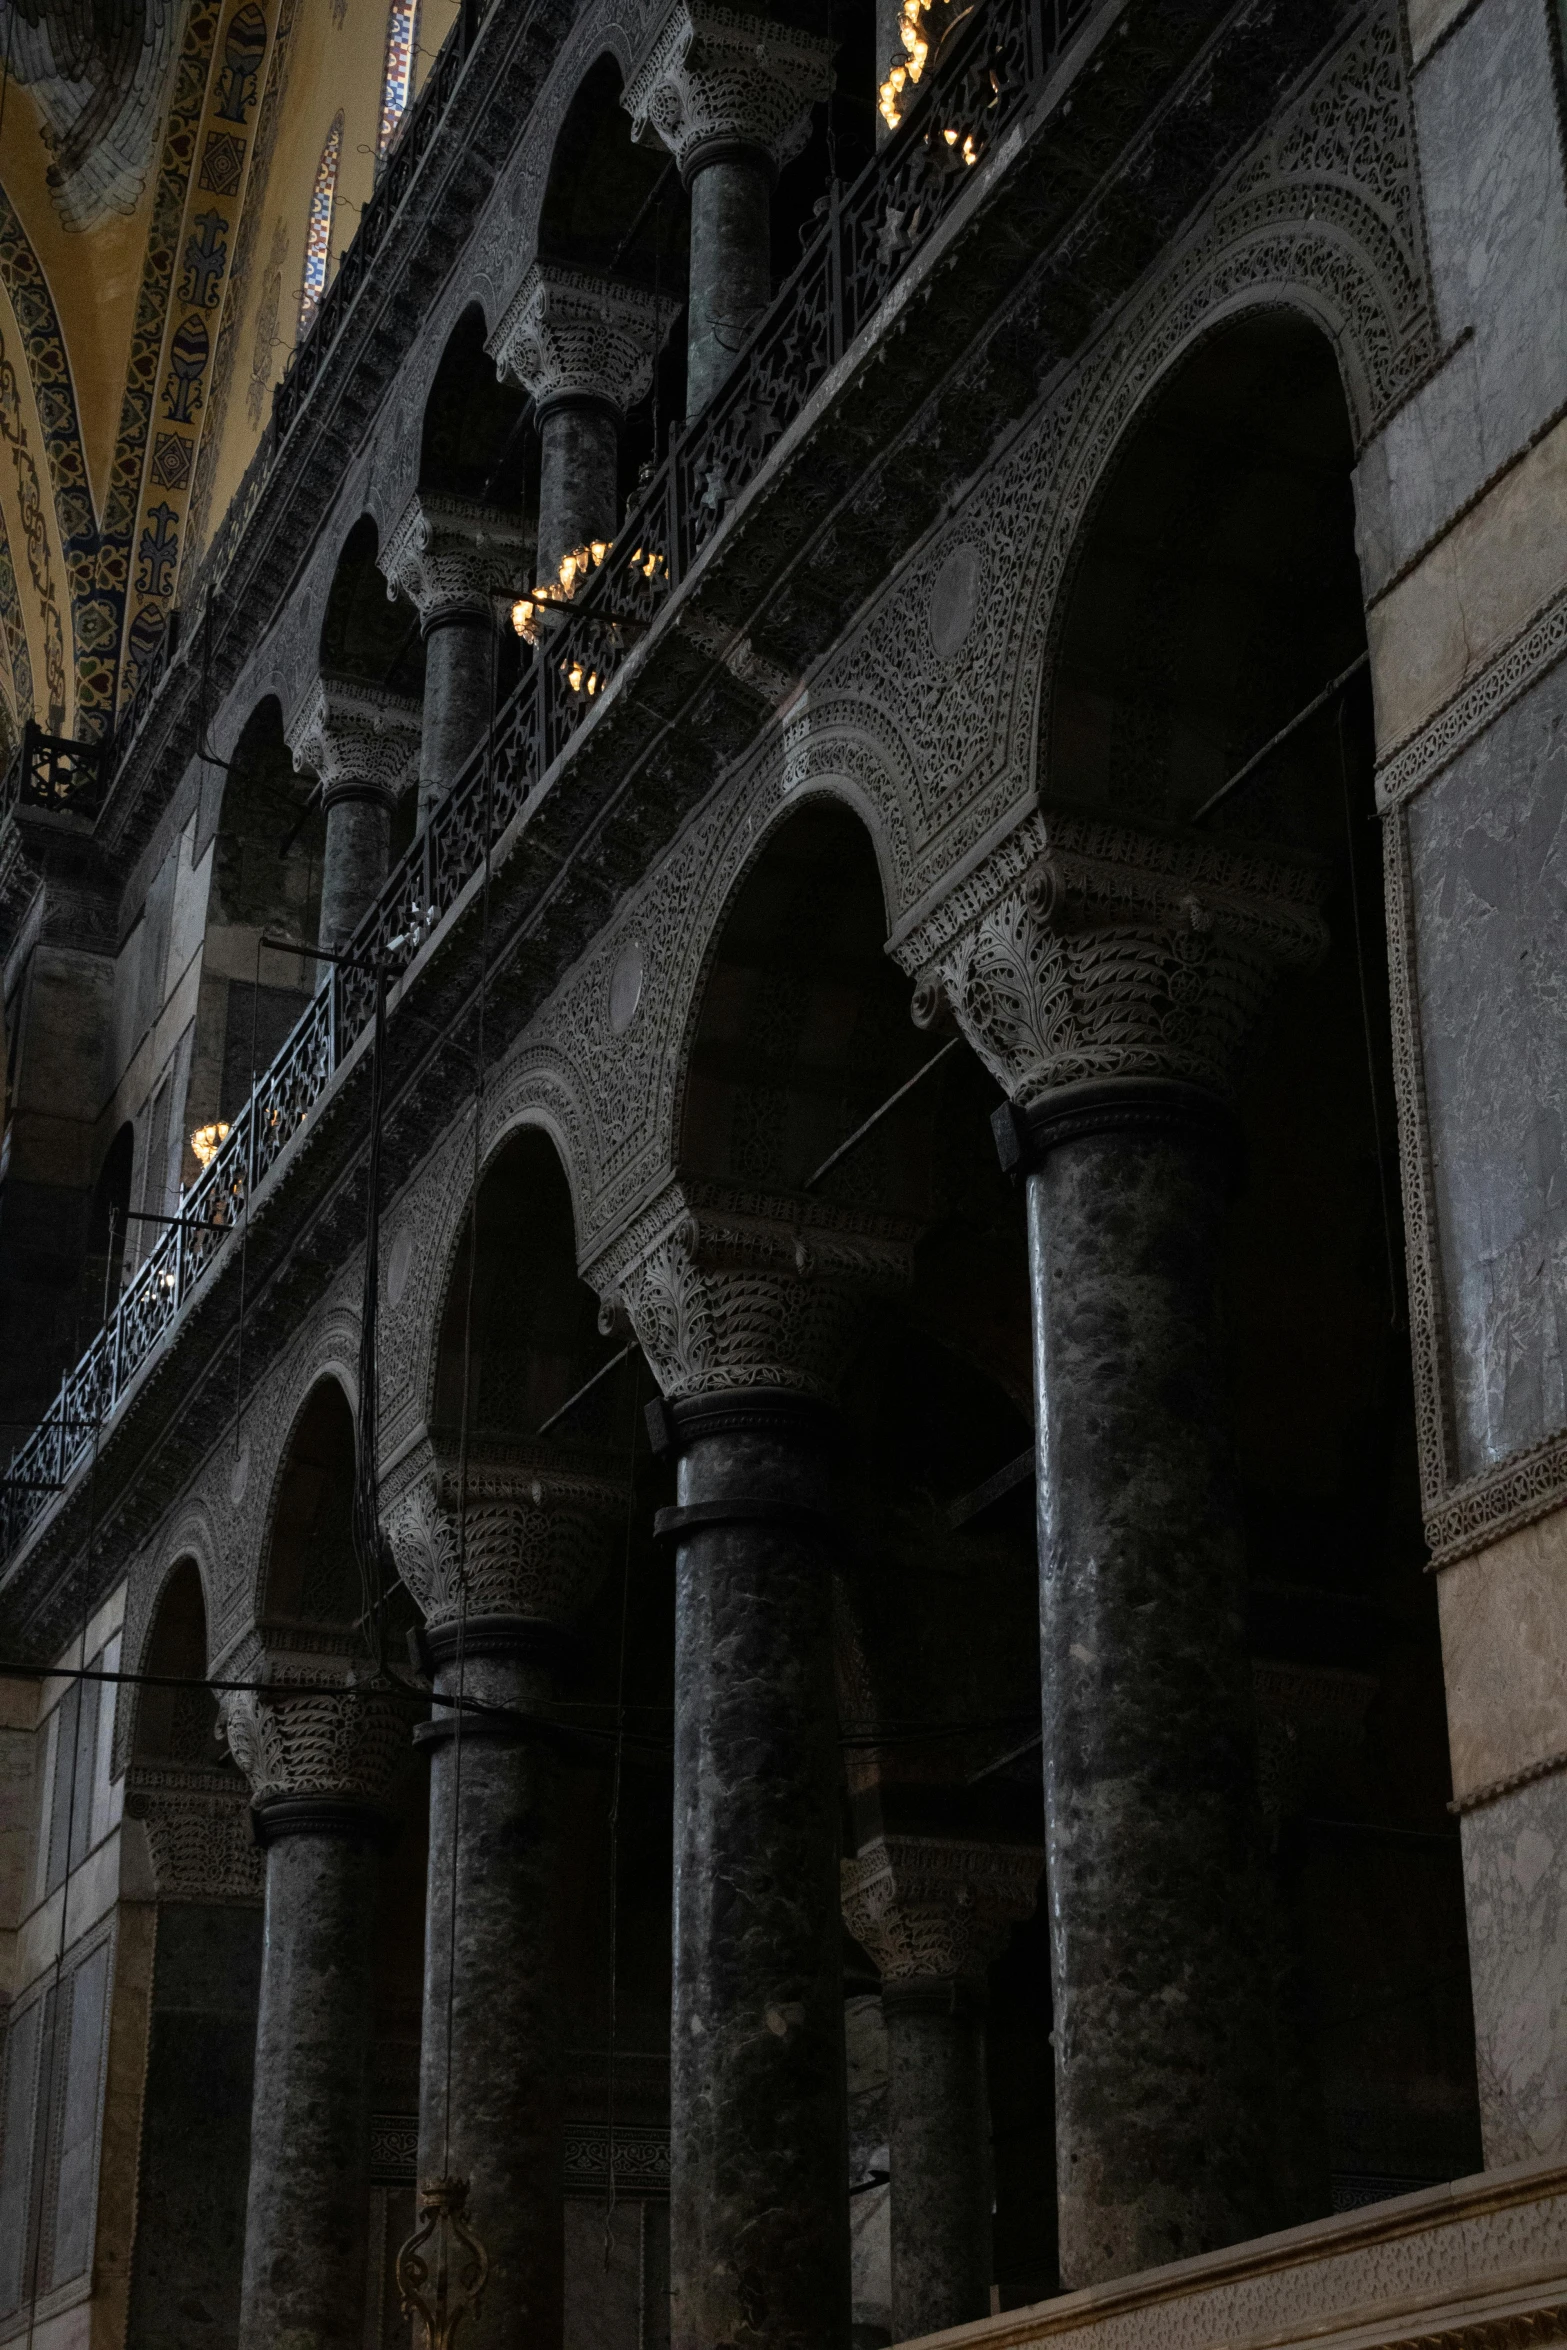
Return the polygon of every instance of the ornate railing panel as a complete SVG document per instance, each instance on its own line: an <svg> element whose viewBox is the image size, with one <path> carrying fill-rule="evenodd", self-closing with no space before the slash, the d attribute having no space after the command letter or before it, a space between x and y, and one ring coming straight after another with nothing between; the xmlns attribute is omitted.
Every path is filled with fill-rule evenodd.
<svg viewBox="0 0 1567 2350"><path fill-rule="evenodd" d="M985 0L929 71L902 125L850 188L830 191L821 227L709 408L676 438L611 549L568 610L555 617L488 738L400 863L352 939L358 967L339 966L321 988L162 1236L130 1281L109 1324L63 1383L55 1407L13 1459L0 1507L6 1550L14 1548L76 1465L214 1257L250 1192L277 1160L374 1012L374 965L401 973L459 896L572 737L668 595L713 538L726 514L942 219L997 136L1037 94L1062 44L1088 15L1094 0ZM276 433L281 440L437 126L483 15L478 0L466 0L461 18L408 117L355 237L277 396Z"/></svg>
<svg viewBox="0 0 1567 2350"><path fill-rule="evenodd" d="M107 746L95 741L79 741L46 733L30 720L25 723L21 743L0 785L0 817L19 806L93 819L101 808L108 777Z"/></svg>

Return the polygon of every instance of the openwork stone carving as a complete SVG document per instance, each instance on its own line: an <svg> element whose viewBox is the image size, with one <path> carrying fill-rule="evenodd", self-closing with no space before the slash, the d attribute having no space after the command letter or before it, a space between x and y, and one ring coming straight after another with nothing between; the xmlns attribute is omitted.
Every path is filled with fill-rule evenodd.
<svg viewBox="0 0 1567 2350"><path fill-rule="evenodd" d="M356 681L324 675L315 682L294 715L286 734L296 772L313 772L320 780L324 807L343 796L372 794L392 800L418 751L422 724L421 706L416 700Z"/></svg>
<svg viewBox="0 0 1567 2350"><path fill-rule="evenodd" d="M915 1836L887 1836L876 1839L860 1855L841 1861L842 1906L846 1926L877 1964L885 1982L982 1980L991 1961L1001 1953L1011 1927L1033 1913L1043 1861L1042 1852L1030 1847Z"/></svg>
<svg viewBox="0 0 1567 2350"><path fill-rule="evenodd" d="M1056 1087L1086 1079L1131 1076L1175 1077L1228 1095L1245 1038L1281 967L1312 962L1326 943L1313 870L1259 850L1076 815L1035 812L910 934L897 951L904 968L918 975L913 1017L927 1026L949 1007L973 1047L1014 1102L1026 1108Z"/></svg>
<svg viewBox="0 0 1567 2350"><path fill-rule="evenodd" d="M264 1857L251 1836L246 1789L227 1774L174 1766L134 1764L126 1777L125 1816L144 1826L156 1894L160 1900L247 1904L259 1903L264 1896Z"/></svg>
<svg viewBox="0 0 1567 2350"><path fill-rule="evenodd" d="M414 603L424 629L456 612L490 620L494 599L523 583L532 561L531 537L518 517L457 496L416 494L405 508L377 559L386 580L389 601L401 591Z"/></svg>
<svg viewBox="0 0 1567 2350"><path fill-rule="evenodd" d="M704 146L723 144L748 147L767 154L776 170L801 151L809 135L811 106L831 93L834 42L752 14L711 4L711 0L675 0L657 19L624 87L623 102L632 117L634 137L644 143L662 142L686 177Z"/></svg>
<svg viewBox="0 0 1567 2350"><path fill-rule="evenodd" d="M246 1690L226 1697L222 1717L229 1748L249 1782L254 1806L282 1798L307 1797L375 1805L386 1801L408 1750L408 1724L388 1699L373 1692L339 1688L278 1697Z"/></svg>
<svg viewBox="0 0 1567 2350"><path fill-rule="evenodd" d="M534 262L488 346L502 375L526 388L538 406L570 397L608 402L623 416L651 390L655 359L680 306L673 301L591 272Z"/></svg>
<svg viewBox="0 0 1567 2350"><path fill-rule="evenodd" d="M856 1344L867 1298L901 1287L912 1274L912 1227L897 1220L799 1199L752 1194L727 1184L687 1180L674 1182L589 1271L611 1321L626 1315L668 1400L759 1385L830 1398Z"/></svg>
<svg viewBox="0 0 1567 2350"><path fill-rule="evenodd" d="M467 1582L466 1613L470 1616L507 1616L565 1625L587 1605L604 1573L627 1507L625 1487L545 1447L471 1442L465 1474L455 1439L427 1438L418 1451L418 1469L410 1487L388 1512L388 1534L400 1572L432 1631L456 1621L463 1610L463 1577Z"/></svg>

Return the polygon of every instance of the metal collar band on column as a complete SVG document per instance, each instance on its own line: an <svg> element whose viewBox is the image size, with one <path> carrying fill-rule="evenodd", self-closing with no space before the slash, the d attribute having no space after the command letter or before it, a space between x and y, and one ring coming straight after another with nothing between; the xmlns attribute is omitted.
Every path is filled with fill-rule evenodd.
<svg viewBox="0 0 1567 2350"><path fill-rule="evenodd" d="M487 608L482 610L470 605L453 603L437 606L420 621L421 640L426 643L440 631L451 628L463 628L486 636L495 628L493 613Z"/></svg>
<svg viewBox="0 0 1567 2350"><path fill-rule="evenodd" d="M879 1987L884 2013L923 2014L978 2020L984 2016L988 2005L988 1987L984 1981L968 1977L948 1978L927 1977L883 1978Z"/></svg>
<svg viewBox="0 0 1567 2350"><path fill-rule="evenodd" d="M770 189L777 185L778 169L771 154L764 148L729 134L718 134L694 143L681 164L682 183L688 191L696 174L708 166L726 162L743 164L761 173L766 179Z"/></svg>
<svg viewBox="0 0 1567 2350"><path fill-rule="evenodd" d="M385 786L367 779L347 778L333 783L323 791L321 805L324 814L340 804L361 803L391 810L395 805L395 794Z"/></svg>
<svg viewBox="0 0 1567 2350"><path fill-rule="evenodd" d="M306 1835L358 1838L387 1847L396 1839L397 1821L376 1804L347 1796L303 1795L273 1798L252 1807L250 1815L253 1839L262 1849L287 1837Z"/></svg>
<svg viewBox="0 0 1567 2350"><path fill-rule="evenodd" d="M464 1658L503 1657L555 1667L576 1647L573 1636L561 1626L543 1619L506 1614L470 1614L461 1624L455 1619L424 1628L421 1643L430 1668L439 1669L456 1662L460 1648Z"/></svg>
<svg viewBox="0 0 1567 2350"><path fill-rule="evenodd" d="M1088 1080L1056 1089L1039 1102L1024 1108L1006 1101L992 1113L992 1127L1002 1168L1008 1175L1023 1176L1037 1168L1052 1149L1066 1143L1102 1135L1166 1137L1205 1144L1224 1156L1238 1177L1242 1144L1235 1111L1218 1095L1187 1081L1146 1077Z"/></svg>
<svg viewBox="0 0 1567 2350"><path fill-rule="evenodd" d="M759 1386L753 1389L731 1388L713 1394L685 1397L669 1403L658 1397L645 1408L651 1446L656 1455L679 1455L701 1440L726 1434L784 1433L824 1447L830 1446L836 1432L836 1414L816 1398L792 1390Z"/></svg>
<svg viewBox="0 0 1567 2350"><path fill-rule="evenodd" d="M746 1524L772 1525L801 1531L828 1534L837 1532L837 1521L826 1509L765 1495L725 1497L685 1506L659 1508L654 1515L654 1540L679 1539L691 1533L717 1527Z"/></svg>
<svg viewBox="0 0 1567 2350"><path fill-rule="evenodd" d="M535 406L535 422L540 432L551 417L558 413L588 414L605 418L618 432L624 424L623 412L618 404L606 394L580 389L567 389L545 396Z"/></svg>

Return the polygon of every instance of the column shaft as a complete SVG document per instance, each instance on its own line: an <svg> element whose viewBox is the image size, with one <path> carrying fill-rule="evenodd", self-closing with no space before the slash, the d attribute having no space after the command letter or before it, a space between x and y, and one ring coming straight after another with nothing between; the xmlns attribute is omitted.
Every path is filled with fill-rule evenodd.
<svg viewBox="0 0 1567 2350"><path fill-rule="evenodd" d="M771 299L770 208L772 173L766 158L759 153L733 152L697 165L689 179L691 205L687 359L687 416L697 417L725 381L744 342Z"/></svg>
<svg viewBox="0 0 1567 2350"><path fill-rule="evenodd" d="M596 539L613 539L618 517L619 427L607 404L567 399L549 406L541 423L541 461L538 539L540 581L547 584L557 576L561 558L572 549Z"/></svg>
<svg viewBox="0 0 1567 2350"><path fill-rule="evenodd" d="M887 2035L893 2338L899 2342L988 2315L991 2274L991 2172L982 2008L964 1985L890 1982L882 1987Z"/></svg>
<svg viewBox="0 0 1567 2350"><path fill-rule="evenodd" d="M293 1832L276 1839L268 1852L239 2350L357 2350L362 2340L367 2211L368 2061L371 2026L370 1936L376 1857L369 1836L348 1832Z"/></svg>
<svg viewBox="0 0 1567 2350"><path fill-rule="evenodd" d="M424 825L444 798L485 731L491 707L496 650L494 626L487 617L459 607L441 614L425 631L426 663L419 770L419 822Z"/></svg>
<svg viewBox="0 0 1567 2350"><path fill-rule="evenodd" d="M1245 1560L1213 1352L1214 1289L1227 1177L1221 1134L1198 1123L1135 1122L1151 1088L1132 1085L1130 1130L1085 1132L1045 1148L1027 1183L1037 1387L1044 1765L1057 2050L1057 2125L1063 2283L1078 2287L1255 2235L1271 2225L1271 2038L1253 1825L1255 1801L1249 1672L1244 1632ZM1165 1103L1195 1090L1167 1086Z"/></svg>
<svg viewBox="0 0 1567 2350"><path fill-rule="evenodd" d="M826 1538L826 1413L799 1398L755 1392L690 1400L670 1407L681 1448L679 1504L771 1503L780 1514L686 1528L678 1544L675 1759L675 1970L672 2061L672 2343L677 2350L844 2350L849 2318L846 2141L837 1843L840 1772L832 1675L830 1570Z"/></svg>
<svg viewBox="0 0 1567 2350"><path fill-rule="evenodd" d="M319 931L322 947L342 947L386 881L390 858L391 800L375 786L351 786L327 795Z"/></svg>
<svg viewBox="0 0 1567 2350"><path fill-rule="evenodd" d="M563 2322L564 2242L559 1998L556 1929L559 1864L556 1770L545 1749L484 1733L466 1716L461 1737L432 1740L424 2030L421 2075L419 2175L427 2181L452 2172L470 2181L468 2215L490 2258L481 2338L498 2349L529 2350L560 2343ZM519 1655L468 1655L462 1668L465 1693L493 1704L534 1711L551 1694L548 1669ZM438 1695L457 1688L457 1664L447 1661L437 1676ZM457 1910L453 1943L454 1781L456 1792ZM447 2087L447 1986L451 1986L449 2137Z"/></svg>

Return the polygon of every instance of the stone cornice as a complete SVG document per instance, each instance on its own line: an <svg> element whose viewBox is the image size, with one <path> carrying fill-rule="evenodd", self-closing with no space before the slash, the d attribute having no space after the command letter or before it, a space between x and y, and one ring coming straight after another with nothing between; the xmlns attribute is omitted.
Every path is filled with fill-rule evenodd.
<svg viewBox="0 0 1567 2350"><path fill-rule="evenodd" d="M412 600L424 628L453 613L470 613L478 618L491 618L496 597L525 586L532 561L532 534L519 516L451 495L415 493L392 528L376 560L388 583L388 599L400 592Z"/></svg>
<svg viewBox="0 0 1567 2350"><path fill-rule="evenodd" d="M624 415L650 391L657 354L680 309L679 303L591 272L535 262L487 346L502 375L521 385L539 406L572 396L607 402Z"/></svg>
<svg viewBox="0 0 1567 2350"><path fill-rule="evenodd" d="M744 146L768 155L775 171L801 151L809 135L811 106L830 95L835 42L747 11L715 5L713 0L673 0L655 22L626 82L622 102L632 117L633 138L668 148L684 175L705 146Z"/></svg>

